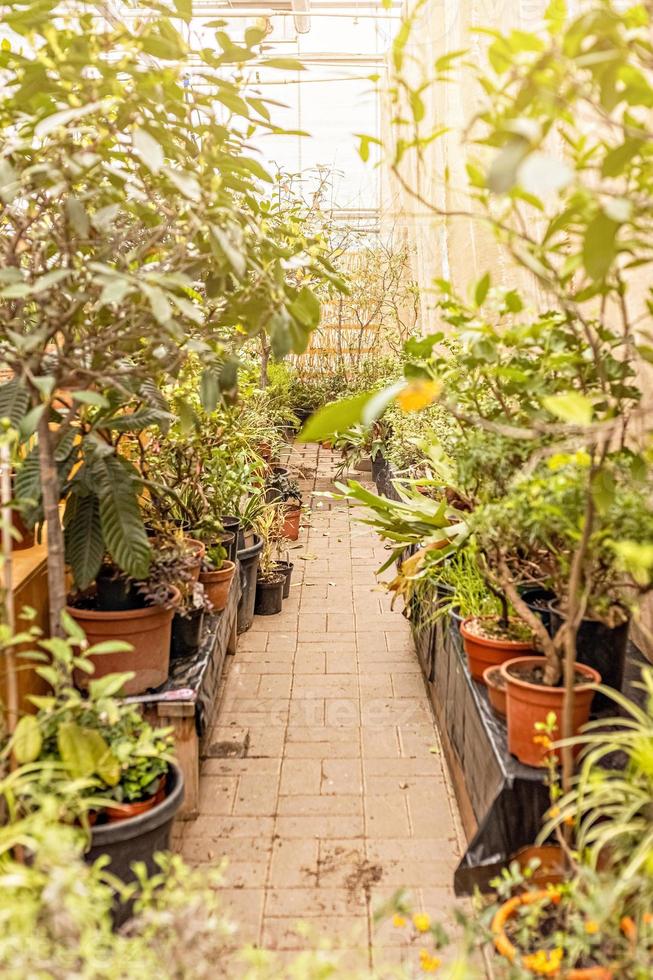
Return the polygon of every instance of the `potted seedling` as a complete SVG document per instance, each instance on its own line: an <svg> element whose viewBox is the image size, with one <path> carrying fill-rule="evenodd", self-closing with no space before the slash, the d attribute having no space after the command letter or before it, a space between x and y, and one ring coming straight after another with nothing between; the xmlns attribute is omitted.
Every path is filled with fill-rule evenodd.
<svg viewBox="0 0 653 980"><path fill-rule="evenodd" d="M284 519L282 531L285 538L294 541L298 539L301 513L302 495L297 481L291 478L287 470L281 467L274 470L266 485L266 502L271 503L278 503L283 507Z"/></svg>
<svg viewBox="0 0 653 980"><path fill-rule="evenodd" d="M197 562L197 550L187 547L187 541L166 540L160 543L160 549L156 554L151 565L149 579L145 591L148 596L152 598L163 593L171 582L178 591L179 599L176 605L172 622L170 653L173 658L196 655L202 641L205 612L211 612L212 607L207 597L203 586L199 581L201 570ZM205 545L201 545L203 555Z"/></svg>
<svg viewBox="0 0 653 980"><path fill-rule="evenodd" d="M208 548L202 563L202 569L200 575L200 583L203 587L207 598L211 605L213 612L221 612L227 604L229 593L236 568L235 563L227 558L227 552L222 545L217 544Z"/></svg>
<svg viewBox="0 0 653 980"><path fill-rule="evenodd" d="M259 565L256 588L256 598L254 612L258 615L272 615L282 612L283 594L287 576L275 566L276 539L282 532L285 518L282 504L268 504L259 516L258 526L263 542Z"/></svg>
<svg viewBox="0 0 653 980"><path fill-rule="evenodd" d="M503 594L497 593L501 606L501 614L496 616L473 616L464 620L460 629L471 675L477 681L485 683L484 672L487 668L499 666L506 661L521 655L535 652L532 630L516 617L509 615L508 601Z"/></svg>

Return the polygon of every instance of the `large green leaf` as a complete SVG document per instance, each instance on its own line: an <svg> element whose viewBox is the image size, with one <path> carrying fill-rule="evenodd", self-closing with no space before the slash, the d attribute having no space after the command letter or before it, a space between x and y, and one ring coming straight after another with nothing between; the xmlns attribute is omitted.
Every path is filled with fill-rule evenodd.
<svg viewBox="0 0 653 980"><path fill-rule="evenodd" d="M90 466L99 500L100 518L103 538L107 550L120 569L137 580L147 578L151 554L150 546L142 520L138 499L138 485L134 472L128 464L114 456L95 456Z"/></svg>
<svg viewBox="0 0 653 980"><path fill-rule="evenodd" d="M297 438L299 442L316 442L327 439L335 434L360 423L362 420L365 407L375 393L367 392L329 404L320 409L308 420L299 433Z"/></svg>
<svg viewBox="0 0 653 980"><path fill-rule="evenodd" d="M9 418L13 426L17 426L28 410L30 402L30 397L28 391L20 383L18 379L13 379L0 385L0 418Z"/></svg>
<svg viewBox="0 0 653 980"><path fill-rule="evenodd" d="M17 723L12 742L13 753L18 764L27 764L38 759L42 746L42 737L39 723L34 715L24 715Z"/></svg>
<svg viewBox="0 0 653 980"><path fill-rule="evenodd" d="M110 750L108 745L99 732L93 729L85 728L72 721L60 723L57 733L57 743L62 762L70 775L74 778L88 778L96 774L98 765Z"/></svg>
<svg viewBox="0 0 653 980"><path fill-rule="evenodd" d="M85 589L93 582L100 568L105 550L100 517L100 507L98 498L93 494L82 496L73 492L68 499L64 516L64 535L66 559L72 570L75 583L80 589Z"/></svg>

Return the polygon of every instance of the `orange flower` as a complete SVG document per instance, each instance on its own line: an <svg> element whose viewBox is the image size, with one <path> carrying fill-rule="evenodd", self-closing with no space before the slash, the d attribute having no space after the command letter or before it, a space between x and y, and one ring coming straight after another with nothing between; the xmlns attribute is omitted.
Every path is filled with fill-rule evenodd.
<svg viewBox="0 0 653 980"><path fill-rule="evenodd" d="M623 934L628 941L632 943L635 943L637 939L637 927L631 916L623 916L620 921L620 927Z"/></svg>
<svg viewBox="0 0 653 980"><path fill-rule="evenodd" d="M574 817L570 815L569 815L564 818L563 822L566 826L571 827L573 827L575 822Z"/></svg>
<svg viewBox="0 0 653 980"><path fill-rule="evenodd" d="M648 925L653 923L653 913L648 912L643 914L643 922Z"/></svg>
<svg viewBox="0 0 653 980"><path fill-rule="evenodd" d="M533 744L540 745L547 750L551 749L553 744L549 736L545 734L541 735L533 735Z"/></svg>
<svg viewBox="0 0 653 980"><path fill-rule="evenodd" d="M549 817L556 819L560 814L560 809L556 804L549 809L548 813Z"/></svg>
<svg viewBox="0 0 653 980"><path fill-rule="evenodd" d="M416 378L412 381L401 391L397 395L396 400L402 412L406 413L417 412L427 407L437 400L442 390L442 385L438 382L434 380Z"/></svg>
<svg viewBox="0 0 653 980"><path fill-rule="evenodd" d="M586 921L584 926L585 932L589 935L596 935L599 931L599 925L597 921L591 919Z"/></svg>

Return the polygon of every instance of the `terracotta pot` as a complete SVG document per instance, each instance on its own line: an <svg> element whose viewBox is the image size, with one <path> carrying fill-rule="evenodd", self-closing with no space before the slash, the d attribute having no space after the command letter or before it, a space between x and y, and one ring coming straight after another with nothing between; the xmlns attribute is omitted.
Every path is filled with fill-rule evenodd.
<svg viewBox="0 0 653 980"><path fill-rule="evenodd" d="M221 568L217 570L200 573L200 581L203 586L207 597L213 607L213 612L221 612L226 606L231 585L235 572L235 563L225 559Z"/></svg>
<svg viewBox="0 0 653 980"><path fill-rule="evenodd" d="M104 812L109 822L112 823L123 820L143 814L151 810L157 805L163 801L165 797L165 777L162 777L159 783L159 787L155 794L145 800L125 803L117 803L113 806L106 807Z"/></svg>
<svg viewBox="0 0 653 980"><path fill-rule="evenodd" d="M204 558L206 550L204 543L196 539L184 536L184 544L191 551L195 558L195 562L189 569L191 573L193 581L199 581L201 570L202 559Z"/></svg>
<svg viewBox="0 0 653 980"><path fill-rule="evenodd" d="M551 897L547 890L535 890L522 893L509 899L500 906L493 918L491 928L495 948L499 954L511 963L519 961L521 966L536 975L543 975L535 968L530 968L528 963L524 963L524 957L509 939L506 930L506 925L517 913L520 906L527 906ZM553 975L569 980L614 980L614 971L610 968L598 966L578 969L564 970Z"/></svg>
<svg viewBox="0 0 653 980"><path fill-rule="evenodd" d="M126 683L123 690L125 695L134 695L159 686L168 678L170 654L171 630L174 608L180 597L178 590L171 587L171 608L155 605L133 610L106 612L93 609L82 609L68 606L67 611L84 630L90 645L111 640L123 640L133 645L133 651L124 653L103 654L90 658L95 668L94 674L90 676L80 671L75 671L75 682L79 688L85 689L90 679L97 679L114 672L135 671L135 677Z"/></svg>
<svg viewBox="0 0 653 980"><path fill-rule="evenodd" d="M286 505L285 518L283 526L282 536L288 540L295 541L298 539L301 514L301 505Z"/></svg>
<svg viewBox="0 0 653 980"><path fill-rule="evenodd" d="M487 668L483 672L483 681L487 687L490 704L495 714L504 720L506 716L506 688L505 681L501 674L499 666L492 666Z"/></svg>
<svg viewBox="0 0 653 980"><path fill-rule="evenodd" d="M549 885L561 884L568 876L568 872L564 852L560 846L552 844L545 844L539 846L533 845L521 848L513 857L517 862L522 871L528 868L530 862L534 859L539 859L539 867L532 874L530 881L539 888L545 888Z"/></svg>
<svg viewBox="0 0 653 980"><path fill-rule="evenodd" d="M549 713L554 712L558 719L558 730L561 731L564 687L553 687L532 683L519 677L519 672L543 665L544 657L529 657L510 660L502 665L501 670L507 683L508 750L524 764L539 767L546 766L547 747L534 741L536 723L544 723ZM588 685L599 683L601 678L597 671L585 665L576 663L576 670L586 677L588 681L575 685L573 728L575 734L588 721L594 692Z"/></svg>
<svg viewBox="0 0 653 980"><path fill-rule="evenodd" d="M464 646L470 672L473 678L481 683L485 683L483 676L485 669L491 666L499 666L508 660L513 659L517 656L535 652L531 642L496 639L479 636L469 630L469 623L483 619L490 620L494 617L470 617L461 624L461 632L464 642Z"/></svg>

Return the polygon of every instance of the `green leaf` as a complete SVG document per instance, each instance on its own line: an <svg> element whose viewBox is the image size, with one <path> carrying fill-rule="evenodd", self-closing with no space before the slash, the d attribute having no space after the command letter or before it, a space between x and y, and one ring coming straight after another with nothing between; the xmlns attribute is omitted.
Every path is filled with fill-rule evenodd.
<svg viewBox="0 0 653 980"><path fill-rule="evenodd" d="M77 401L83 404L105 408L109 405L107 398L98 392L94 391L79 390L71 392L72 397Z"/></svg>
<svg viewBox="0 0 653 980"><path fill-rule="evenodd" d="M12 737L12 747L15 758L20 766L37 760L40 754L43 741L39 723L34 715L25 715L19 719Z"/></svg>
<svg viewBox="0 0 653 980"><path fill-rule="evenodd" d="M146 579L149 568L151 549L143 523L138 498L138 486L135 473L128 464L114 456L96 456L91 463L91 473L99 502L101 528L106 548L119 568L137 580Z"/></svg>
<svg viewBox="0 0 653 980"><path fill-rule="evenodd" d="M28 410L30 402L29 392L20 382L18 378L14 378L0 385L0 418L8 418L11 422L13 426L17 426Z"/></svg>
<svg viewBox="0 0 653 980"><path fill-rule="evenodd" d="M482 306L487 296L490 287L491 279L489 272L486 272L478 282L475 289L475 302L478 307Z"/></svg>
<svg viewBox="0 0 653 980"><path fill-rule="evenodd" d="M83 496L73 491L68 497L64 515L64 539L66 560L70 566L76 586L81 589L88 588L94 580L101 566L105 550L100 514L100 504L97 496L93 494Z"/></svg>
<svg viewBox="0 0 653 980"><path fill-rule="evenodd" d="M132 137L133 145L139 156L150 170L155 174L159 173L164 163L164 152L159 142L145 129L139 128L134 130Z"/></svg>
<svg viewBox="0 0 653 980"><path fill-rule="evenodd" d="M582 426L589 425L592 421L594 411L592 402L585 396L577 392L571 391L563 394L548 396L542 399L542 403L549 412L565 422Z"/></svg>
<svg viewBox="0 0 653 980"><path fill-rule="evenodd" d="M108 750L108 745L99 733L90 729L82 727L71 721L64 721L59 726L57 732L57 745L61 759L68 773L74 778L89 778L95 774L98 761Z"/></svg>
<svg viewBox="0 0 653 980"><path fill-rule="evenodd" d="M616 235L620 225L601 211L587 226L583 244L583 262L588 275L594 280L604 279L608 273L616 256Z"/></svg>
<svg viewBox="0 0 653 980"><path fill-rule="evenodd" d="M272 58L268 58L260 62L261 65L265 67L270 67L292 71L301 71L305 70L303 64L299 61L295 59L279 57L274 57Z"/></svg>
<svg viewBox="0 0 653 980"><path fill-rule="evenodd" d="M77 122L84 117L93 113L102 108L102 102L93 102L80 107L71 108L59 111L38 122L34 129L34 134L37 139L41 140L58 128L67 126L70 122Z"/></svg>
<svg viewBox="0 0 653 980"><path fill-rule="evenodd" d="M304 286L300 291L297 297L290 305L288 309L292 316L296 318L303 326L310 330L314 329L319 323L321 310L319 301L313 292L308 287Z"/></svg>
<svg viewBox="0 0 653 980"><path fill-rule="evenodd" d="M299 442L319 442L362 422L365 407L373 396L378 392L366 392L325 406L312 415L304 425L297 437Z"/></svg>
<svg viewBox="0 0 653 980"><path fill-rule="evenodd" d="M105 654L124 653L129 653L133 651L133 646L129 642L118 640L107 640L90 646L86 652L87 656L100 656Z"/></svg>
<svg viewBox="0 0 653 980"><path fill-rule="evenodd" d="M214 370L206 368L202 373L200 381L200 399L203 409L208 413L212 413L216 409L220 396L219 378L216 374Z"/></svg>
<svg viewBox="0 0 653 980"><path fill-rule="evenodd" d="M112 697L120 693L127 682L131 680L135 675L133 671L128 671L120 673L112 673L98 679L89 681L89 693L91 700L97 701L101 698L107 698Z"/></svg>

